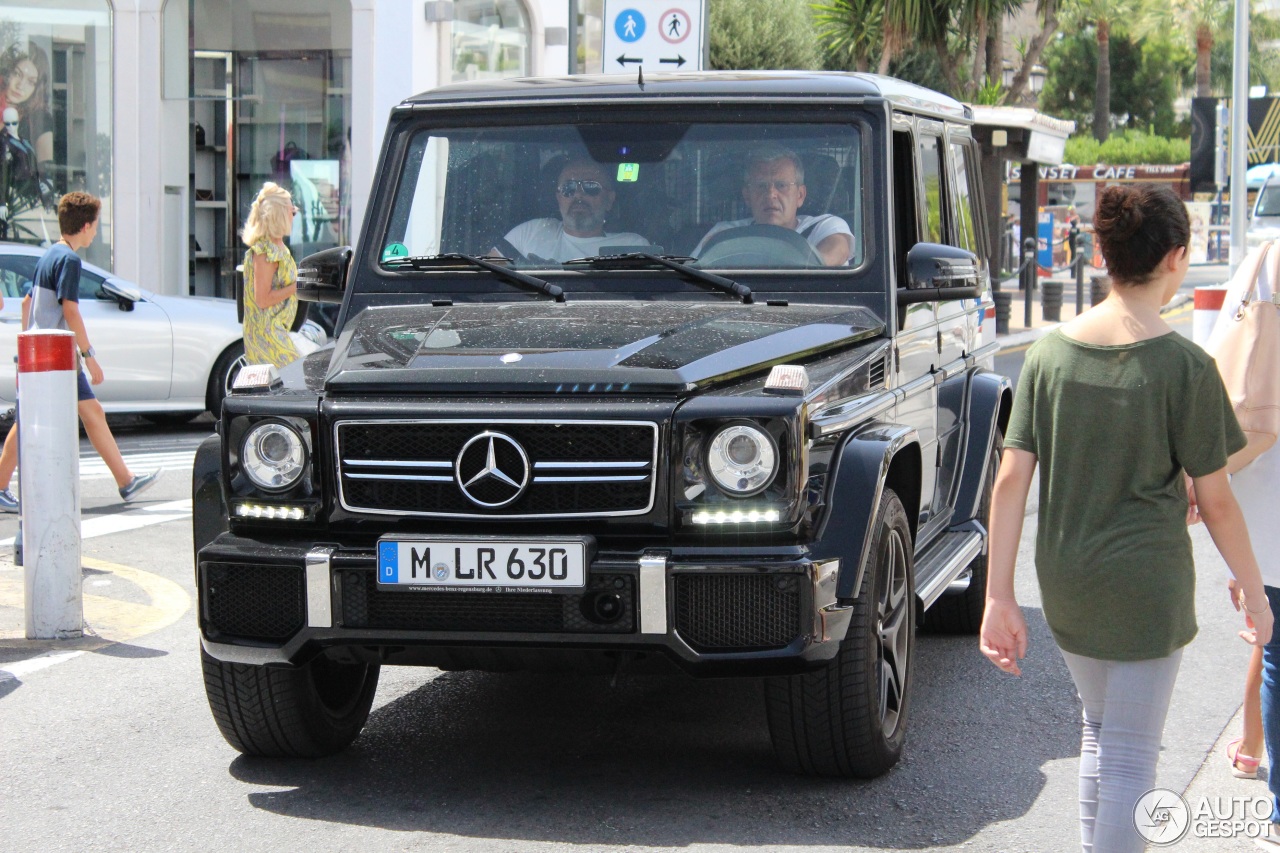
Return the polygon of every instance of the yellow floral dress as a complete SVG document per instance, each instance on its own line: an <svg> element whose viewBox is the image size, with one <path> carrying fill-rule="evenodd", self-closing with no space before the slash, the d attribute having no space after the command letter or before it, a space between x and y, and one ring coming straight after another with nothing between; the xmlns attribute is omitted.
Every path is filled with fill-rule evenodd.
<svg viewBox="0 0 1280 853"><path fill-rule="evenodd" d="M298 301L296 295L266 309L258 307L254 295L254 254L265 255L268 261L278 265L271 286L272 290L285 288L296 282L297 274L296 264L289 250L264 237L249 248L244 259L244 340L247 364L272 364L280 368L296 360L299 354L288 333L295 319Z"/></svg>

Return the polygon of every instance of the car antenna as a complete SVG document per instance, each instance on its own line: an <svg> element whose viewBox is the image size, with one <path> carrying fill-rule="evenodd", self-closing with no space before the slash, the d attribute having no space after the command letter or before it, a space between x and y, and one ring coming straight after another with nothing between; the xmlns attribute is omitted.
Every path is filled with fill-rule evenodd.
<svg viewBox="0 0 1280 853"><path fill-rule="evenodd" d="M643 66L638 66L638 85L641 90L643 90L645 85L643 75Z"/></svg>

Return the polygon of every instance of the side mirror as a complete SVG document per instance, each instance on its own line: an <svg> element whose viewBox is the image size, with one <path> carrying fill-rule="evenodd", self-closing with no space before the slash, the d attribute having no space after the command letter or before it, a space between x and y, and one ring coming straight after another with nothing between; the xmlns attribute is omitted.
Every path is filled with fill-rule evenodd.
<svg viewBox="0 0 1280 853"><path fill-rule="evenodd" d="M300 300L311 302L334 303L341 303L346 285L346 280L353 253L352 248L343 246L329 249L307 256L298 264L297 295Z"/></svg>
<svg viewBox="0 0 1280 853"><path fill-rule="evenodd" d="M142 297L141 293L135 289L126 287L118 282L108 279L103 282L100 292L110 299L114 300L121 311L133 311L136 302L140 301Z"/></svg>
<svg viewBox="0 0 1280 853"><path fill-rule="evenodd" d="M909 250L907 257L908 275L908 287L898 291L897 300L900 305L932 301L975 298L979 295L981 282L977 256L963 249L942 244L928 243L918 243Z"/></svg>

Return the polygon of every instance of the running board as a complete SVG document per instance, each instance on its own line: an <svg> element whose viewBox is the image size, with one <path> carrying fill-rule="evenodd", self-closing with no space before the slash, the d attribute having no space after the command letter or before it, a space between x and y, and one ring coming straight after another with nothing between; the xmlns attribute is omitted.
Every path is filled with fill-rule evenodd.
<svg viewBox="0 0 1280 853"><path fill-rule="evenodd" d="M949 531L930 544L925 552L918 556L915 566L916 592L924 608L928 609L953 583L983 551L985 537L976 530Z"/></svg>

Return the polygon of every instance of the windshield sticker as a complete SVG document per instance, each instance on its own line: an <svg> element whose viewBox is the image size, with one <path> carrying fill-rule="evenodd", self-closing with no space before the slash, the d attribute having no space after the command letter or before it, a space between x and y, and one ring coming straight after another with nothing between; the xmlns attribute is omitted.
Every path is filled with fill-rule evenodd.
<svg viewBox="0 0 1280 853"><path fill-rule="evenodd" d="M402 243L394 242L386 245L382 255L382 261L384 262L391 259L405 257L409 255L408 248Z"/></svg>
<svg viewBox="0 0 1280 853"><path fill-rule="evenodd" d="M617 176L616 180L619 182L637 182L639 173L639 163L618 163Z"/></svg>

